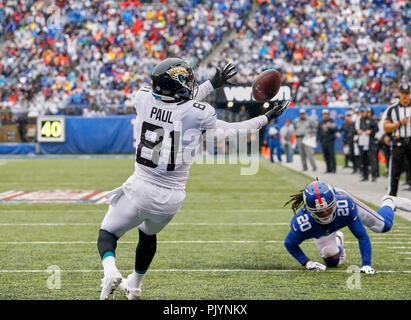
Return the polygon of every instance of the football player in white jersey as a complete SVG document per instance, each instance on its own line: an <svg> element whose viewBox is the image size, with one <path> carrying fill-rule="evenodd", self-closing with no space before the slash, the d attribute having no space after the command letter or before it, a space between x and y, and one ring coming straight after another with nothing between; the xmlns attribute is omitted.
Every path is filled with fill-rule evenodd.
<svg viewBox="0 0 411 320"><path fill-rule="evenodd" d="M114 298L114 292L118 286L126 293L128 299L139 299L141 295L141 287L143 279L155 254L157 242L156 234L162 230L173 218L183 203L185 196L185 186L188 178L192 152L199 144L203 133L218 130L236 132L243 129L258 130L280 115L290 102L286 101L276 106L263 115L242 122L232 123L217 120L215 110L210 104L201 101L212 91L226 84L237 72L235 66L229 63L222 70L218 69L211 79L198 86L195 80L193 71L187 62L178 58L169 58L160 62L154 69L151 76L152 86L141 88L135 95L135 107L137 115L137 141L135 171L120 187L110 192L107 196L109 208L102 222L97 245L104 269L104 275L100 300L110 300ZM134 271L124 280L115 263L115 251L118 239L126 232L135 227L139 227L139 239L136 251Z"/></svg>

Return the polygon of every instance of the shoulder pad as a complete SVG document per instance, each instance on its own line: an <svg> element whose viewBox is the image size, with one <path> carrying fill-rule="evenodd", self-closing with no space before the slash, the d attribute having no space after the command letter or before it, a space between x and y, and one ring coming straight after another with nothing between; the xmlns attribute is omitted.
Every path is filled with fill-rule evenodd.
<svg viewBox="0 0 411 320"><path fill-rule="evenodd" d="M145 87L141 87L138 91L139 92L151 92L151 87L149 86L143 86Z"/></svg>

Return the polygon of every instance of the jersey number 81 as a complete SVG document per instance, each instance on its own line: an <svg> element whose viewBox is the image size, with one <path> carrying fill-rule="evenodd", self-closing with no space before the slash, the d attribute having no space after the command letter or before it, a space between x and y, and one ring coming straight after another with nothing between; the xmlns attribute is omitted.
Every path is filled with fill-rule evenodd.
<svg viewBox="0 0 411 320"><path fill-rule="evenodd" d="M143 122L141 131L140 142L137 147L136 158L136 162L143 165L148 167L155 168L158 166L164 135L164 129L161 127L147 122ZM167 171L173 171L175 167L176 158L179 146L179 142L180 132L176 131L170 132L171 144L171 149L169 159L167 165ZM152 150L152 155L151 159L147 159L141 156L143 146L144 147ZM154 142L146 139L146 134L148 130L156 134L156 137Z"/></svg>

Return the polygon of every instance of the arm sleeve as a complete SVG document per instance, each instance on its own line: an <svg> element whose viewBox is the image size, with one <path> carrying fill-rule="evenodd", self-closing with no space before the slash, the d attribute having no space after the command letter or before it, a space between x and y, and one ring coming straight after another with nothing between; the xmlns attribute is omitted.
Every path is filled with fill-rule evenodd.
<svg viewBox="0 0 411 320"><path fill-rule="evenodd" d="M299 245L303 240L291 229L286 238L284 241L284 245L288 252L289 252L303 267L308 260L309 262L309 259L304 253L300 247Z"/></svg>
<svg viewBox="0 0 411 320"><path fill-rule="evenodd" d="M358 239L359 243L360 252L362 257L362 266L367 265L371 266L371 262L372 250L371 243L368 235L361 221L358 216L359 215L356 215L350 225L348 225L348 226L350 230L357 239Z"/></svg>
<svg viewBox="0 0 411 320"><path fill-rule="evenodd" d="M217 120L216 124L216 128L227 130L236 130L234 131L243 130L258 130L262 128L263 126L267 125L268 121L267 117L264 115L262 115L251 119L239 122L228 122L221 120Z"/></svg>
<svg viewBox="0 0 411 320"><path fill-rule="evenodd" d="M202 131L206 131L205 130L209 131L215 129L216 125L217 118L216 111L212 106L206 103L201 103L205 105L205 109L204 110L205 114L206 115L201 118L199 129Z"/></svg>
<svg viewBox="0 0 411 320"><path fill-rule="evenodd" d="M197 94L195 98L195 100L201 101L206 98L207 94L208 95L215 90L214 89L210 81L208 80L199 85Z"/></svg>
<svg viewBox="0 0 411 320"><path fill-rule="evenodd" d="M214 128L205 128L207 131L205 137L206 141L214 141L214 138L220 139L229 138L237 136L240 131L253 130L260 130L263 126L267 124L268 120L265 115L262 115L245 121L239 122L227 122L222 120L216 119Z"/></svg>

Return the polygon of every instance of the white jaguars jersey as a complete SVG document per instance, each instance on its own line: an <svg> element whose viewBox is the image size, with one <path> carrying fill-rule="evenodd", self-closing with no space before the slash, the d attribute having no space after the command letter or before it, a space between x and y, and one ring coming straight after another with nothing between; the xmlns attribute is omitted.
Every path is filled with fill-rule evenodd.
<svg viewBox="0 0 411 320"><path fill-rule="evenodd" d="M135 95L135 107L137 115L136 134L136 153L134 174L123 184L123 190L133 199L132 193L139 190L133 190L133 185L136 185L136 180L142 180L162 187L174 189L184 189L187 181L194 151L201 141L201 135L204 130L216 128L216 111L210 104L200 101L214 89L208 80L198 87L199 89L196 100L191 100L181 103L168 103L154 97L150 87L141 88Z"/></svg>

